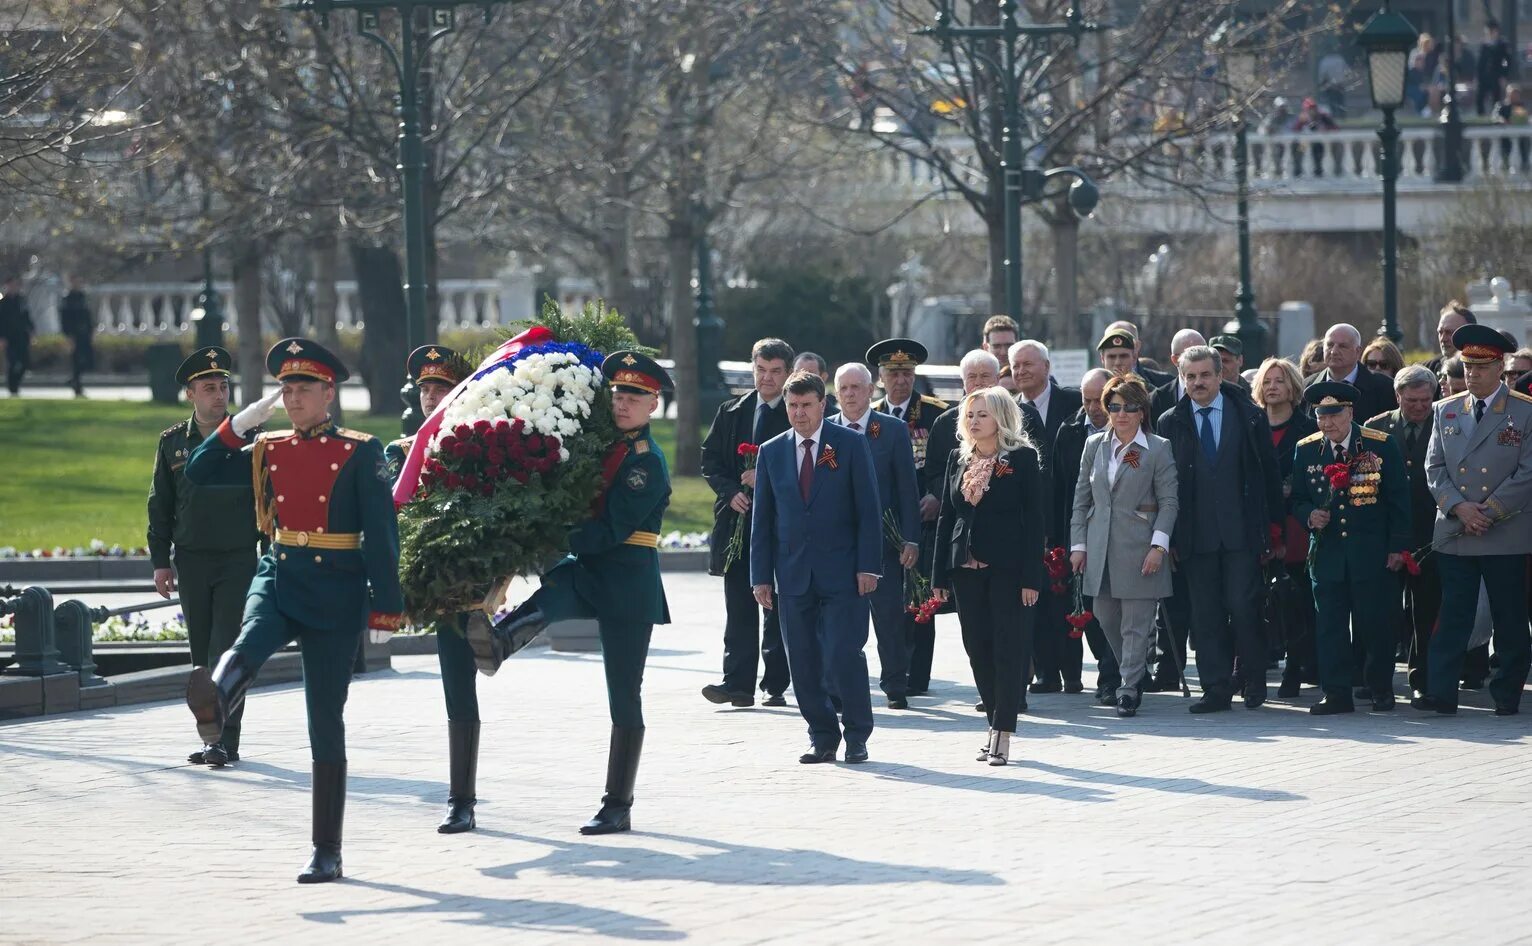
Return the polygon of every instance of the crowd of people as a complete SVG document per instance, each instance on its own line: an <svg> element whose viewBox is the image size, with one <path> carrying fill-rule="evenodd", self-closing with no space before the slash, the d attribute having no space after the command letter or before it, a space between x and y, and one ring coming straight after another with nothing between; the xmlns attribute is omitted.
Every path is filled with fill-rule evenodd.
<svg viewBox="0 0 1532 946"><path fill-rule="evenodd" d="M716 493L712 572L725 582L723 678L701 691L714 704L782 706L790 684L811 738L801 762L866 759L872 724L864 653L870 616L881 664L878 683L892 711L929 692L934 614L955 610L989 732L980 760L1003 765L1029 693L1084 693L1083 646L1097 661L1094 699L1123 717L1136 716L1148 691L1189 691L1185 667L1192 656L1201 697L1188 705L1195 715L1263 706L1278 668L1277 699L1298 700L1305 686L1318 686L1314 715L1394 710L1396 664L1404 663L1411 707L1447 716L1457 711L1460 690L1488 687L1497 716L1517 715L1532 653L1527 591L1532 529L1516 518L1532 498L1532 353L1454 300L1440 314L1440 357L1409 367L1393 343L1335 324L1297 362L1274 357L1246 370L1241 339L1182 330L1171 339L1168 374L1143 355L1136 326L1114 322L1096 345L1100 363L1074 389L1056 382L1047 346L996 315L959 365L964 395L955 407L916 392L915 371L927 352L911 339L887 339L835 373L839 412L825 410L827 365L780 339L762 339L751 351L753 390L721 406L703 448L703 473ZM871 401L873 370L884 394Z"/></svg>

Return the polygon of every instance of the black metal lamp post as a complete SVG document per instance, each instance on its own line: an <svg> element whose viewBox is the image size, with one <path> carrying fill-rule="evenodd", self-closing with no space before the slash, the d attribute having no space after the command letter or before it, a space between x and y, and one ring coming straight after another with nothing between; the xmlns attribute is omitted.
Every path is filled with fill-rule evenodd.
<svg viewBox="0 0 1532 946"><path fill-rule="evenodd" d="M1006 313L1027 331L1022 318L1022 204L1044 199L1046 182L1055 178L1068 177L1074 179L1068 192L1069 205L1082 218L1093 212L1100 195L1093 181L1079 168L1065 167L1048 170L1024 167L1024 149L1021 141L1023 76L1018 64L1021 38L1063 35L1077 41L1086 33L1102 30L1104 25L1085 19L1077 0L1072 0L1063 23L1022 25L1019 21L1017 0L1000 0L1001 23L994 26L953 26L952 0L941 0L933 27L918 32L934 38L950 52L957 40L1000 42L1000 61L973 47L969 55L989 66L1000 79L1003 117L1001 166L1004 179L1004 196Z"/></svg>
<svg viewBox="0 0 1532 946"><path fill-rule="evenodd" d="M1457 99L1457 35L1455 10L1456 0L1446 0L1448 85L1438 120L1442 131L1442 158L1434 178L1440 183L1460 183L1464 178L1463 156L1464 146L1464 132L1460 109ZM1389 9L1385 3L1385 12Z"/></svg>
<svg viewBox="0 0 1532 946"><path fill-rule="evenodd" d="M195 325L196 344L198 348L223 345L223 317L221 302L214 286L212 247L208 246L203 249L204 287L197 297L195 306L189 314L189 318Z"/></svg>
<svg viewBox="0 0 1532 946"><path fill-rule="evenodd" d="M1254 302L1250 238L1248 169L1249 163L1246 100L1257 86L1258 53L1248 38L1232 43L1224 53L1226 78L1234 98L1235 153L1234 157L1237 187L1237 219L1239 274L1235 313L1246 364L1259 365L1265 358L1268 342L1268 331L1259 318Z"/></svg>
<svg viewBox="0 0 1532 946"><path fill-rule="evenodd" d="M325 28L333 10L355 10L357 15L358 34L381 47L401 90L396 98L398 170L402 180L406 263L406 336L409 350L425 343L427 295L425 236L424 179L425 168L418 83L420 59L436 42L456 31L456 7L473 5L482 8L485 25L491 21L493 8L516 0L293 0L284 9L315 12ZM404 433L412 435L422 421L413 384L408 381L400 393L407 406L403 418ZM397 12L400 23L397 45L380 32L380 15L385 9ZM416 15L421 10L429 13L429 27L423 42L416 37Z"/></svg>
<svg viewBox="0 0 1532 946"><path fill-rule="evenodd" d="M1398 328L1396 186L1399 169L1399 131L1395 121L1395 112L1404 102L1408 57L1417 40L1418 32L1403 15L1393 11L1386 5L1370 19L1357 39L1366 51L1370 92L1373 105L1383 112L1383 123L1378 132L1380 143L1378 158L1383 181L1383 250L1382 259L1384 310L1383 324L1379 333L1397 344L1403 337Z"/></svg>

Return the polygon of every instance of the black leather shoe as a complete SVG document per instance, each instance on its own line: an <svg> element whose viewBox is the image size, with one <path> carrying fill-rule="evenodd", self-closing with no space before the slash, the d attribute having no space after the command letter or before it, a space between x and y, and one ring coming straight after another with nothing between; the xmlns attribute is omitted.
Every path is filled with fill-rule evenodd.
<svg viewBox="0 0 1532 946"><path fill-rule="evenodd" d="M1064 683L1063 692L1067 694L1079 694L1083 692L1083 683L1077 679L1068 680Z"/></svg>
<svg viewBox="0 0 1532 946"><path fill-rule="evenodd" d="M762 705L766 707L783 707L787 706L785 698L782 694L768 694L762 701Z"/></svg>
<svg viewBox="0 0 1532 946"><path fill-rule="evenodd" d="M1136 702L1130 695L1124 695L1118 698L1116 705L1116 711L1118 716L1124 718L1135 717L1137 707Z"/></svg>
<svg viewBox="0 0 1532 946"><path fill-rule="evenodd" d="M1371 710L1374 712L1392 712L1395 708L1395 699L1391 696L1385 699L1374 699L1371 704Z"/></svg>
<svg viewBox="0 0 1532 946"><path fill-rule="evenodd" d="M1060 683L1056 681L1041 681L1030 684L1029 691L1034 694L1049 694L1062 692L1062 687Z"/></svg>
<svg viewBox="0 0 1532 946"><path fill-rule="evenodd" d="M1309 711L1311 715L1321 716L1354 713L1355 709L1354 703L1344 703L1325 697L1319 702L1310 707Z"/></svg>
<svg viewBox="0 0 1532 946"><path fill-rule="evenodd" d="M1461 689L1468 690L1480 690L1484 688L1486 682L1484 677L1465 677L1462 683Z"/></svg>
<svg viewBox="0 0 1532 946"><path fill-rule="evenodd" d="M1231 700L1224 698L1205 695L1187 709L1193 714L1206 714L1231 710Z"/></svg>
<svg viewBox="0 0 1532 946"><path fill-rule="evenodd" d="M710 702L716 704L729 704L736 707L749 707L754 705L755 699L752 693L740 691L730 691L719 685L707 685L701 691L703 696Z"/></svg>
<svg viewBox="0 0 1532 946"><path fill-rule="evenodd" d="M193 764L204 764L205 752L205 746L204 749L198 750L188 754L187 758L187 762Z"/></svg>
<svg viewBox="0 0 1532 946"><path fill-rule="evenodd" d="M1456 715L1458 706L1439 702L1433 697L1423 695L1411 699L1410 706L1415 709L1423 711L1434 712L1440 715Z"/></svg>
<svg viewBox="0 0 1532 946"><path fill-rule="evenodd" d="M1372 697L1371 689L1367 687L1356 687L1353 692L1354 701L1370 701Z"/></svg>
<svg viewBox="0 0 1532 946"><path fill-rule="evenodd" d="M211 672L201 666L193 668L187 681L186 702L195 717L198 733L206 747L220 742L225 722L243 703L246 693L255 677L240 654L231 649L224 653L216 669Z"/></svg>
<svg viewBox="0 0 1532 946"><path fill-rule="evenodd" d="M986 706L983 701L979 701L974 704L974 710L978 713L983 714L987 712Z"/></svg>
<svg viewBox="0 0 1532 946"><path fill-rule="evenodd" d="M634 799L634 786L646 729L613 726L611 730L606 789L601 808L596 815L579 829L581 835L599 835L631 831L631 811Z"/></svg>
<svg viewBox="0 0 1532 946"><path fill-rule="evenodd" d="M230 760L229 753L221 743L216 743L205 748L203 752L203 763L214 768L221 768L229 764Z"/></svg>
<svg viewBox="0 0 1532 946"><path fill-rule="evenodd" d="M493 636L495 640L497 654L502 662L531 643L546 629L548 622L547 616L537 604L535 595L518 606L493 626Z"/></svg>
<svg viewBox="0 0 1532 946"><path fill-rule="evenodd" d="M312 827L313 853L305 869L297 878L300 884L326 883L343 877L341 846L346 790L347 768L346 763L316 762L312 763Z"/></svg>
<svg viewBox="0 0 1532 946"><path fill-rule="evenodd" d="M1506 704L1496 704L1494 711L1495 716L1513 716L1519 714L1519 707Z"/></svg>
<svg viewBox="0 0 1532 946"><path fill-rule="evenodd" d="M1293 699L1300 696L1301 684L1298 679L1294 679L1284 678L1280 684L1277 693L1278 699Z"/></svg>
<svg viewBox="0 0 1532 946"><path fill-rule="evenodd" d="M1114 692L1109 691L1099 694L1096 698L1096 702L1103 707L1115 707L1118 703L1118 699Z"/></svg>
<svg viewBox="0 0 1532 946"><path fill-rule="evenodd" d="M898 710L904 710L908 708L908 702L906 698L902 697L889 697L887 701L887 705L889 709Z"/></svg>
<svg viewBox="0 0 1532 946"><path fill-rule="evenodd" d="M469 723L449 721L449 775L450 779L448 812L437 828L438 833L447 834L464 833L475 829L476 781L480 727L478 721Z"/></svg>
<svg viewBox="0 0 1532 946"><path fill-rule="evenodd" d="M849 741L846 743L845 756L845 762L853 764L865 763L869 760L869 754L866 745L855 743Z"/></svg>
<svg viewBox="0 0 1532 946"><path fill-rule="evenodd" d="M836 748L822 751L811 746L809 750L800 756L799 760L800 764L814 764L833 763L836 759Z"/></svg>

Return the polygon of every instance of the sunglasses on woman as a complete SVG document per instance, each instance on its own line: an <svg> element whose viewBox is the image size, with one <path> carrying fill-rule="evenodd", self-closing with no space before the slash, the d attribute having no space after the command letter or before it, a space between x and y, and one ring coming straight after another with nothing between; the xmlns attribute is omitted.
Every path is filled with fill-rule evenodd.
<svg viewBox="0 0 1532 946"><path fill-rule="evenodd" d="M1366 367L1372 370L1384 370L1386 366L1385 362L1378 360L1367 360L1365 363Z"/></svg>
<svg viewBox="0 0 1532 946"><path fill-rule="evenodd" d="M1134 404L1128 404L1117 402L1106 405L1108 412L1113 413L1125 412L1130 414L1135 413L1139 413L1141 409L1140 405Z"/></svg>

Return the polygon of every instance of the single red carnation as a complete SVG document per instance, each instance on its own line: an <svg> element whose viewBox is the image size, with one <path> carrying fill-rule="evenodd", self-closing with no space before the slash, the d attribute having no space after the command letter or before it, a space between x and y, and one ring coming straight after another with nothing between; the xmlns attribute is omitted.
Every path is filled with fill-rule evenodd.
<svg viewBox="0 0 1532 946"><path fill-rule="evenodd" d="M450 434L441 439L439 446L440 451L450 451L458 442L458 438Z"/></svg>
<svg viewBox="0 0 1532 946"><path fill-rule="evenodd" d="M456 490L461 488L463 482L462 477L455 473L448 473L445 480L446 485L448 489Z"/></svg>
<svg viewBox="0 0 1532 946"><path fill-rule="evenodd" d="M481 437L489 434L492 430L493 426L489 420L484 419L480 419L473 424L472 430L474 434Z"/></svg>
<svg viewBox="0 0 1532 946"><path fill-rule="evenodd" d="M525 438L526 445L528 450L534 453L542 451L544 447L544 436L534 433Z"/></svg>

